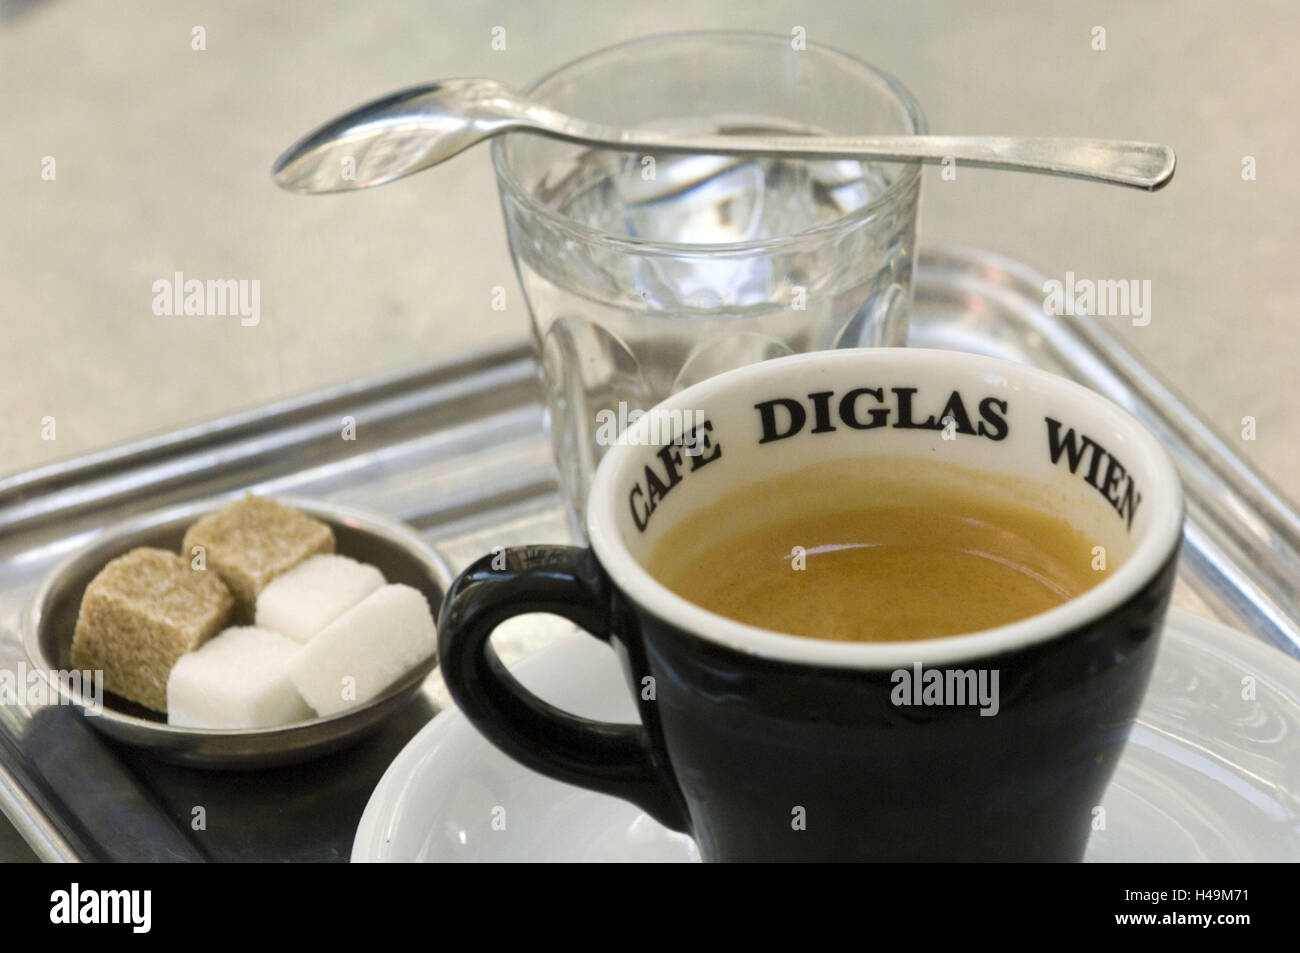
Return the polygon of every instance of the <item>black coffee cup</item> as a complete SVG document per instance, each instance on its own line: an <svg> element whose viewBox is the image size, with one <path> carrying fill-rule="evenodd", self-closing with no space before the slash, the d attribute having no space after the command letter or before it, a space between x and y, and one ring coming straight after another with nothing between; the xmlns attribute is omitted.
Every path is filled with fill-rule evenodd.
<svg viewBox="0 0 1300 953"><path fill-rule="evenodd" d="M485 736L520 763L551 777L629 800L663 824L694 837L705 860L1079 860L1146 687L1175 576L1184 504L1176 471L1157 439L1129 414L1090 390L1040 370L961 353L910 348L822 351L760 363L717 376L677 394L634 423L598 466L586 512L590 548L528 545L485 557L460 574L443 605L439 639L442 673L457 704ZM1051 611L985 631L911 642L844 643L786 635L729 620L674 595L642 568L665 531L753 480L824 462L901 456L948 461L984 474L989 494L1012 481L1101 544L1116 564L1099 584ZM488 641L494 627L512 615L547 611L567 618L615 648L640 711L641 725L602 724L567 714L531 695L505 670ZM970 691L930 704L921 688L936 681Z"/></svg>

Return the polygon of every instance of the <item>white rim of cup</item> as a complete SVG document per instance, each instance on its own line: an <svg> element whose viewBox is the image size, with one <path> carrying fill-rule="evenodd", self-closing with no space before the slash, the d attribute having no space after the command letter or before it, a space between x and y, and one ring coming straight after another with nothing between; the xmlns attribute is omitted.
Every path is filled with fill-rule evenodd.
<svg viewBox="0 0 1300 953"><path fill-rule="evenodd" d="M848 643L795 636L753 626L715 614L679 596L651 576L631 555L617 530L615 486L622 486L623 471L645 444L612 446L597 469L589 497L587 529L591 547L615 586L647 612L685 632L737 652L776 661L822 667L890 670L914 665L933 666L985 658L1045 642L1103 617L1149 584L1173 552L1181 537L1184 512L1182 489L1173 462L1155 436L1130 413L1099 394L1075 382L1040 369L962 352L914 348L871 348L813 352L769 360L728 371L683 390L656 406L660 411L704 406L708 395L738 389L771 373L773 366L839 364L869 367L875 363L891 369L920 365L939 370L943 365L983 373L1013 386L1035 384L1072 395L1093 416L1131 436L1134 449L1156 478L1146 498L1156 504L1156 514L1136 549L1116 571L1092 589L1054 609L1006 625L953 636L913 641ZM648 429L650 413L631 428Z"/></svg>

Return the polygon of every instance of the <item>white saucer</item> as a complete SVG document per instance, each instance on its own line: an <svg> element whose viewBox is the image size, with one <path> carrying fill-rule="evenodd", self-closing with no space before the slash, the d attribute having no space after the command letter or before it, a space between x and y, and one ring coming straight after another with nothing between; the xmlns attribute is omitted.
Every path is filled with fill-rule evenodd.
<svg viewBox="0 0 1300 953"><path fill-rule="evenodd" d="M1087 861L1294 861L1300 858L1300 662L1229 628L1180 610L1171 609L1151 685L1117 772L1104 798L1105 828L1091 834ZM353 842L352 861L697 861L698 853L690 838L666 830L629 803L545 778L514 762L485 740L457 710L448 708L422 729L396 758L372 794ZM522 684L552 703L582 716L609 721L635 722L636 711L612 650L587 635L571 634L511 667ZM1254 701L1242 698L1249 679L1254 679Z"/></svg>

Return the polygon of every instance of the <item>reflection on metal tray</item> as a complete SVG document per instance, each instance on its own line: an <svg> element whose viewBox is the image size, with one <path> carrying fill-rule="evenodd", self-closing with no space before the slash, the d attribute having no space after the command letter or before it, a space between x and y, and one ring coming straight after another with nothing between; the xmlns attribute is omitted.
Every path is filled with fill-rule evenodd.
<svg viewBox="0 0 1300 953"><path fill-rule="evenodd" d="M534 364L527 343L521 342L468 360L351 384L102 453L0 480L0 668L15 670L24 657L18 632L24 609L43 574L100 527L128 516L241 488L313 497L382 511L412 524L457 568L496 545L568 541L568 531L557 493ZM0 705L0 807L43 859L344 860L367 798L391 759L434 712L444 697L435 671L420 697L367 742L305 766L231 775L176 767L105 741L68 708ZM1126 407L1153 428L1175 457L1187 488L1189 521L1176 603L1235 625L1300 657L1300 615L1293 584L1300 576L1300 516L1103 326L1087 318L1053 318L1042 311L1043 278L1019 264L978 251L941 249L923 253L917 269L911 340L915 346L956 348L1029 363L1076 378ZM338 439L343 416L356 418L356 441ZM504 635L506 659L531 648ZM191 829L195 806L206 808L207 830Z"/></svg>

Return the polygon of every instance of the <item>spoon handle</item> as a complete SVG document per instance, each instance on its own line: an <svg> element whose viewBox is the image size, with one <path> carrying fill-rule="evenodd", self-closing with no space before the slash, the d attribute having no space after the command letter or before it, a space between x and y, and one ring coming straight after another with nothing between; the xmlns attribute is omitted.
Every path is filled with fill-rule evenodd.
<svg viewBox="0 0 1300 953"><path fill-rule="evenodd" d="M579 143L634 152L693 153L724 155L747 155L813 159L852 159L882 161L919 161L934 164L949 160L969 166L1030 171L1153 190L1160 189L1172 179L1176 156L1170 147L1153 143L1096 139L963 136L884 136L848 137L739 135L666 135L654 132L614 129L577 120L555 126L528 125L522 129Z"/></svg>

